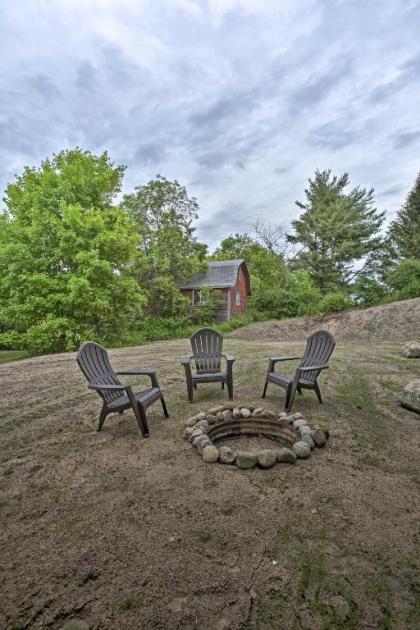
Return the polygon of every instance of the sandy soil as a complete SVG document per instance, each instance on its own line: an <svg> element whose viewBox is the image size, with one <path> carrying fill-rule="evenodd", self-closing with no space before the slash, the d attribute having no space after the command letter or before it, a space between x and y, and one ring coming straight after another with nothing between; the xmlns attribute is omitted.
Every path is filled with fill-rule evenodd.
<svg viewBox="0 0 420 630"><path fill-rule="evenodd" d="M420 361L402 358L400 342L339 342L330 368L320 380L326 403L319 405L311 391L296 399L295 411L303 411L308 421L326 426L331 432L330 444L307 460L266 470L241 471L235 467L204 463L181 437L183 418L227 400L217 384L200 387L194 405L188 405L182 368L176 360L189 351L185 340L111 351L112 362L118 369L156 366L172 417L165 419L158 404L148 411L152 437L142 440L131 412L109 417L101 434L95 431L100 404L99 398L88 390L71 354L36 358L0 366L0 628L22 628L199 629L334 628L417 628L420 622L416 531L419 523L418 460L420 416L399 407L395 396L409 378L420 377ZM268 356L300 352L302 343L277 343L261 338L254 341L226 338L226 350L235 354L235 398L240 403L259 404ZM265 406L280 410L284 400L282 391L272 385Z"/></svg>
<svg viewBox="0 0 420 630"><path fill-rule="evenodd" d="M420 336L420 298L418 298L365 309L357 309L336 313L331 313L321 317L305 317L256 323L236 330L229 335L233 338L250 340L269 339L274 341L287 340L304 340L311 333L322 328L328 330L339 340L353 341L358 340L380 341L395 340L407 341Z"/></svg>

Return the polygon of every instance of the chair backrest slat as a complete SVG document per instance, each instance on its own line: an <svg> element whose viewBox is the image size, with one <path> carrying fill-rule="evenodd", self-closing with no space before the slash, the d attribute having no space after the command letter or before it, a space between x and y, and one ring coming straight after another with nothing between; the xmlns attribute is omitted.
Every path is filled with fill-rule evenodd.
<svg viewBox="0 0 420 630"><path fill-rule="evenodd" d="M335 346L335 338L327 331L322 330L314 333L308 338L305 351L300 363L300 367L304 367L314 365L320 365L327 364ZM311 382L315 381L317 375L317 371L305 373L303 378Z"/></svg>
<svg viewBox="0 0 420 630"><path fill-rule="evenodd" d="M77 354L76 359L81 370L89 383L93 381L106 385L121 384L111 366L107 351L101 346L93 342L87 342L82 345ZM107 404L108 404L120 396L122 392L106 390L100 390L98 392Z"/></svg>
<svg viewBox="0 0 420 630"><path fill-rule="evenodd" d="M196 367L197 373L204 373L219 372L221 368L222 353L223 347L223 336L215 330L210 328L203 328L195 333L190 339L192 351Z"/></svg>

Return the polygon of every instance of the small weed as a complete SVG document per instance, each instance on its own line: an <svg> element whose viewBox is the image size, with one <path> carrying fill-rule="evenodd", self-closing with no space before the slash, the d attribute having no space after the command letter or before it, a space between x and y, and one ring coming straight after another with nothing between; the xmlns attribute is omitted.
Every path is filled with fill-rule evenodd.
<svg viewBox="0 0 420 630"><path fill-rule="evenodd" d="M132 612L140 610L144 606L143 596L139 593L133 593L126 596L119 600L117 605L118 609L122 612Z"/></svg>

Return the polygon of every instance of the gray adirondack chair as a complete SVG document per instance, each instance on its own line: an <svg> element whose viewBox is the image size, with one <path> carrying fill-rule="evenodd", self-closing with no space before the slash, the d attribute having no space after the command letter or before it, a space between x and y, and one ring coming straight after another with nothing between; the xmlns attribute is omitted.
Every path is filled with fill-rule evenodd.
<svg viewBox="0 0 420 630"><path fill-rule="evenodd" d="M162 391L159 386L155 369L150 369L115 372L112 368L109 360L107 351L101 346L93 342L87 342L82 345L77 354L76 361L87 380L89 389L96 390L104 402L99 416L98 432L102 428L107 415L117 412L121 414L127 409L131 408L135 415L138 425L143 437L149 437L149 430L146 415L146 409L157 400L161 401L165 416L169 417ZM138 392L133 392L131 386L122 384L117 377L121 375L140 375L149 376L151 380L151 387Z"/></svg>
<svg viewBox="0 0 420 630"><path fill-rule="evenodd" d="M308 338L305 351L303 357L274 357L270 358L262 397L265 398L268 383L272 383L281 387L286 390L285 410L290 411L292 407L296 391L301 394L303 389L309 389L314 390L320 403L322 403L321 393L317 382L317 378L321 371L328 368L327 364L335 346L335 338L327 331L320 330L314 333ZM275 367L276 363L286 361L300 359L300 363L293 377L275 373Z"/></svg>
<svg viewBox="0 0 420 630"><path fill-rule="evenodd" d="M197 384L202 383L222 382L222 389L226 383L227 386L229 398L233 399L233 363L236 359L231 355L222 354L223 344L223 336L215 330L210 328L204 328L197 331L190 339L192 351L192 356L181 359L181 363L184 367L186 376L187 390L189 402L193 402L193 390L197 388ZM226 359L226 372L222 368L222 358ZM196 372L192 372L191 363L194 360Z"/></svg>

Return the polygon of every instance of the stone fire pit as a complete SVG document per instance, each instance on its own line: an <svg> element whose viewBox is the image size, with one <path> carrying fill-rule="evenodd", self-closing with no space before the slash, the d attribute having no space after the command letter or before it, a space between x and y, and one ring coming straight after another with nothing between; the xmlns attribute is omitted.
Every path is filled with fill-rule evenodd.
<svg viewBox="0 0 420 630"><path fill-rule="evenodd" d="M222 405L191 417L185 423L184 438L190 441L205 462L212 463L236 464L240 469L248 469L258 465L263 468L269 468L277 462L284 463L294 463L298 458L305 459L309 457L313 448L326 446L329 435L328 431L311 428L301 413L276 412L259 407L245 406ZM227 446L216 446L217 442L231 438L237 438L242 436L261 437L266 438L273 442L273 448L267 448L254 452L233 449Z"/></svg>

